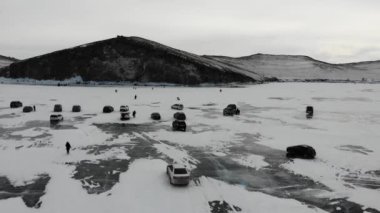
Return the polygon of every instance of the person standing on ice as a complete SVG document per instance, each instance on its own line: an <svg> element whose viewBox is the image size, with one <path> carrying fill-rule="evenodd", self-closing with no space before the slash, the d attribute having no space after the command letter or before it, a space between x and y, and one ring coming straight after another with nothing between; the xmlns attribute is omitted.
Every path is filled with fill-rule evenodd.
<svg viewBox="0 0 380 213"><path fill-rule="evenodd" d="M135 95L134 97L135 101L137 99L137 95Z"/></svg>
<svg viewBox="0 0 380 213"><path fill-rule="evenodd" d="M66 146L65 144L66 148L67 154L69 154L71 147L70 143L68 142L66 142Z"/></svg>
<svg viewBox="0 0 380 213"><path fill-rule="evenodd" d="M36 111L36 108L34 104L33 106L33 110Z"/></svg>
<svg viewBox="0 0 380 213"><path fill-rule="evenodd" d="M136 113L135 109L132 114L133 116L134 119L136 115Z"/></svg>

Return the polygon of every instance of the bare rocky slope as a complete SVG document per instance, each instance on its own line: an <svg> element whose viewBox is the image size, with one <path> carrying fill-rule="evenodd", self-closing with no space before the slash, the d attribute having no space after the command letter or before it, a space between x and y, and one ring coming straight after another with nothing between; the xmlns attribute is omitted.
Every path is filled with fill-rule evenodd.
<svg viewBox="0 0 380 213"><path fill-rule="evenodd" d="M118 37L75 47L20 61L12 64L0 70L0 76L11 78L30 78L40 80L62 80L74 77L79 75L85 81L121 81L144 82L162 82L191 85L205 83L254 82L261 79L259 75L252 74L248 75L242 74L244 71L217 61L182 51L151 41L137 37L128 37L118 36Z"/></svg>

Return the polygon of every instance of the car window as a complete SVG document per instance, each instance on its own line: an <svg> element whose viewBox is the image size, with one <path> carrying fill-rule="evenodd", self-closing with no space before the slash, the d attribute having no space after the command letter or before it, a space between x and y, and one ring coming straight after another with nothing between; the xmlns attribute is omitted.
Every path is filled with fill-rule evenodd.
<svg viewBox="0 0 380 213"><path fill-rule="evenodd" d="M174 172L174 174L187 174L187 170L183 168L178 168L180 169L175 169Z"/></svg>

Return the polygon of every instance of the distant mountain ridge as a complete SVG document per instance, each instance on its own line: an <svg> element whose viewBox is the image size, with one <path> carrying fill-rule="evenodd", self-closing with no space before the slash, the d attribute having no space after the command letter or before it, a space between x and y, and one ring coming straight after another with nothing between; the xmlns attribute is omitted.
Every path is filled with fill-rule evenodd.
<svg viewBox="0 0 380 213"><path fill-rule="evenodd" d="M364 79L376 81L380 81L380 61L372 61L352 63L333 64L314 59L308 56L294 55L280 55L258 54L253 54L255 55L233 58L234 57L216 56L204 56L204 57L218 61L225 64L229 64L241 69L249 70L247 72L253 72L265 78L276 78L280 80L326 80L337 81L341 80L358 81Z"/></svg>
<svg viewBox="0 0 380 213"><path fill-rule="evenodd" d="M12 63L19 61L18 59L10 57L0 55L0 68L3 67L5 67L11 64Z"/></svg>
<svg viewBox="0 0 380 213"><path fill-rule="evenodd" d="M211 56L207 55L201 56L166 46L162 44L142 38L118 36L118 37L86 44L75 47L54 52L20 61L16 61L8 66L0 69L0 76L11 78L30 78L40 80L62 80L79 76L85 81L146 82L169 83L192 85L204 83L225 83L238 82L242 83L284 80L289 81L359 81L363 79L374 81L380 81L380 61L375 61L340 64L333 64L319 61L307 56L295 55L280 55L258 54L243 57Z"/></svg>

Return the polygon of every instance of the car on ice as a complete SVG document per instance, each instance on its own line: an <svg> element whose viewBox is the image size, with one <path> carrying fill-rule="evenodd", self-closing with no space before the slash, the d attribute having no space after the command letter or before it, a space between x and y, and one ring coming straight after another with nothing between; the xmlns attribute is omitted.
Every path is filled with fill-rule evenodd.
<svg viewBox="0 0 380 213"><path fill-rule="evenodd" d="M111 106L107 105L103 107L103 113L110 113L114 111L114 108Z"/></svg>
<svg viewBox="0 0 380 213"><path fill-rule="evenodd" d="M176 120L172 122L172 127L173 131L186 131L186 125L185 121L180 120Z"/></svg>
<svg viewBox="0 0 380 213"><path fill-rule="evenodd" d="M121 105L120 108L120 112L129 112L129 107L125 105Z"/></svg>
<svg viewBox="0 0 380 213"><path fill-rule="evenodd" d="M60 104L55 104L54 107L53 111L56 112L62 112L62 105Z"/></svg>
<svg viewBox="0 0 380 213"><path fill-rule="evenodd" d="M183 110L184 106L181 104L175 104L171 106L171 109L178 110Z"/></svg>
<svg viewBox="0 0 380 213"><path fill-rule="evenodd" d="M157 112L155 112L151 114L151 119L156 120L160 120L161 118L160 114Z"/></svg>
<svg viewBox="0 0 380 213"><path fill-rule="evenodd" d="M313 117L313 113L314 111L312 106L307 106L306 109L306 118L311 119Z"/></svg>
<svg viewBox="0 0 380 213"><path fill-rule="evenodd" d="M188 185L190 181L190 172L184 165L176 164L169 164L167 167L166 172L168 176L170 184L175 185Z"/></svg>
<svg viewBox="0 0 380 213"><path fill-rule="evenodd" d="M33 111L33 107L31 106L24 106L23 108L23 112L26 113L32 112Z"/></svg>
<svg viewBox="0 0 380 213"><path fill-rule="evenodd" d="M225 108L223 110L223 114L224 116L228 116L239 115L240 114L240 110L237 108L236 104L230 104Z"/></svg>
<svg viewBox="0 0 380 213"><path fill-rule="evenodd" d="M11 101L10 106L10 108L18 108L23 106L22 102L18 101Z"/></svg>
<svg viewBox="0 0 380 213"><path fill-rule="evenodd" d="M172 116L177 120L186 120L186 116L185 113L181 112L177 112Z"/></svg>
<svg viewBox="0 0 380 213"><path fill-rule="evenodd" d="M59 122L63 121L63 116L60 114L53 114L51 115L50 116L50 122L51 124L55 124Z"/></svg>
<svg viewBox="0 0 380 213"><path fill-rule="evenodd" d="M73 105L72 110L72 112L81 112L81 106L79 105Z"/></svg>
<svg viewBox="0 0 380 213"><path fill-rule="evenodd" d="M297 145L295 146L291 146L286 148L287 154L285 155L289 158L295 158L310 159L314 159L316 155L316 152L313 147L306 145Z"/></svg>
<svg viewBox="0 0 380 213"><path fill-rule="evenodd" d="M130 120L130 113L128 112L122 112L120 113L121 115L120 119L123 120Z"/></svg>

